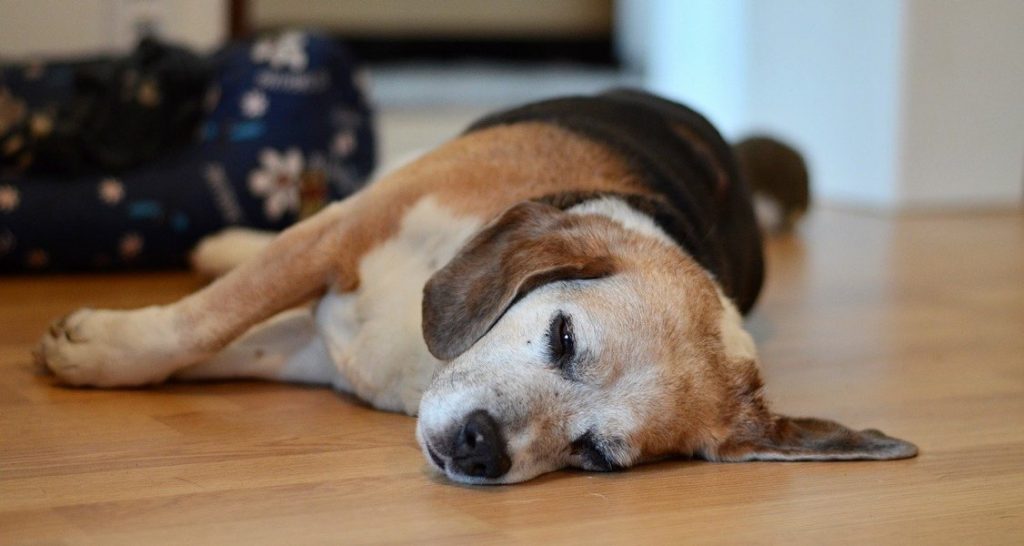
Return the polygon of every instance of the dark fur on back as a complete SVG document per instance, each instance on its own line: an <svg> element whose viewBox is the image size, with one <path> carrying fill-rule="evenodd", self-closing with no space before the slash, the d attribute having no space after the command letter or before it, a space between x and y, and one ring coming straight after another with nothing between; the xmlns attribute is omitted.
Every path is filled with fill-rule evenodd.
<svg viewBox="0 0 1024 546"><path fill-rule="evenodd" d="M696 260L716 277L727 294L733 298L742 312L750 311L763 283L763 261L761 237L751 205L749 188L741 177L729 145L706 119L689 108L641 91L614 90L592 97L573 97L537 102L488 116L473 124L467 132L498 125L526 122L548 122L605 145L622 156L638 179L665 201L626 202L648 214Z"/></svg>

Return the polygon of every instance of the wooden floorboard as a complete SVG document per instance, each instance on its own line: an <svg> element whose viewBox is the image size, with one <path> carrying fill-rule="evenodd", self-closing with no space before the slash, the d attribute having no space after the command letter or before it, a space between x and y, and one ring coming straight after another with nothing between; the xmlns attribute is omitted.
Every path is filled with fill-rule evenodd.
<svg viewBox="0 0 1024 546"><path fill-rule="evenodd" d="M1024 542L1024 213L927 215L894 218L820 210L803 225L797 237L771 241L768 289L748 325L759 343L769 394L779 412L830 417L855 427L876 427L919 444L919 458L897 462L712 464L693 461L668 461L615 474L555 473L519 486L478 488L453 485L430 475L415 444L413 419L372 411L351 399L323 390L262 383L182 384L144 390L107 391L62 389L35 372L28 352L49 320L79 306L128 307L171 301L202 285L187 273L0 278L0 544L513 543L865 543L980 544Z"/></svg>

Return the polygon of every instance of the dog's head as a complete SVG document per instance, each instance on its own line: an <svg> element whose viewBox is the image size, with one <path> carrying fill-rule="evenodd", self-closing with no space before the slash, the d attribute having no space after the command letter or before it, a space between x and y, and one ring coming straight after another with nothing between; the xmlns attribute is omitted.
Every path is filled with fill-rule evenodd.
<svg viewBox="0 0 1024 546"><path fill-rule="evenodd" d="M608 202L568 212L530 201L513 207L469 242L425 287L423 307L424 337L431 352L445 362L421 400L417 437L429 461L451 479L469 483L513 483L568 466L592 470L613 470L678 454L722 461L891 459L914 456L916 447L873 430L854 431L828 420L788 418L771 413L764 402L753 342L742 326L740 315L707 272L667 239L647 218L624 210L625 204ZM588 210L605 207L612 215L587 214Z"/></svg>

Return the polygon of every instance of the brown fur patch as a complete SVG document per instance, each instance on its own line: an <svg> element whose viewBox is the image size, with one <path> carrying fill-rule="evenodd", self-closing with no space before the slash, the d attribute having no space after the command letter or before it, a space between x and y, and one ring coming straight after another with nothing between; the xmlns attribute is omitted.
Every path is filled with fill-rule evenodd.
<svg viewBox="0 0 1024 546"><path fill-rule="evenodd" d="M337 249L337 269L341 287L350 290L358 286L358 263L369 249L395 233L406 210L422 198L430 194L441 204L457 213L489 220L516 203L553 193L570 191L648 193L615 152L598 143L552 125L532 122L490 128L473 132L455 139L375 182L351 198L359 200L358 219L347 233L345 245Z"/></svg>
<svg viewBox="0 0 1024 546"><path fill-rule="evenodd" d="M424 288L423 317L424 336L429 350L439 359L450 360L462 353L487 332L513 302L537 287L557 280L572 279L588 279L606 276L614 271L614 260L603 240L587 229L579 216L569 215L547 205L527 201L512 207L495 222L472 239L454 259L431 278Z"/></svg>

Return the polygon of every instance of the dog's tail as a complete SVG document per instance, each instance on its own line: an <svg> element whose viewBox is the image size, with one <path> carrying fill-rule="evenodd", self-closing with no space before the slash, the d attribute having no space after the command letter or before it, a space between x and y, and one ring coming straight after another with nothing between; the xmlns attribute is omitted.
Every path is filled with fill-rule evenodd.
<svg viewBox="0 0 1024 546"><path fill-rule="evenodd" d="M807 212L811 201L808 170L801 154L792 147L773 138L764 136L755 136L744 139L732 147L742 174L752 189L758 221L766 232L786 232L792 230L799 219Z"/></svg>

